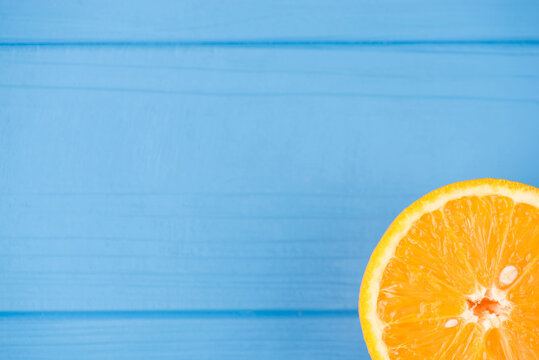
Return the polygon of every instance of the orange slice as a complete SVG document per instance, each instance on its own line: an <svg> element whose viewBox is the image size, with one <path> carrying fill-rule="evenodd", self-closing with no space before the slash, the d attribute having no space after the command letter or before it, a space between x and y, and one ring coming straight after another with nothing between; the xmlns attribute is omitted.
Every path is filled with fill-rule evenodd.
<svg viewBox="0 0 539 360"><path fill-rule="evenodd" d="M447 360L518 360L539 359L539 189L515 182L491 179L481 179L452 184L436 190L420 199L402 212L389 227L371 256L361 285L359 312L364 335L369 352L374 360L442 359Z"/></svg>

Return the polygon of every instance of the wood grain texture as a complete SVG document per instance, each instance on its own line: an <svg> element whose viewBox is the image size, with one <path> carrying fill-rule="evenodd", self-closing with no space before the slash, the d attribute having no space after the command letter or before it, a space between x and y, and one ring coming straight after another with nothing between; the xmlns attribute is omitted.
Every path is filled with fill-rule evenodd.
<svg viewBox="0 0 539 360"><path fill-rule="evenodd" d="M362 341L359 323L356 317L252 318L231 319L227 318L121 318L41 318L0 318L0 347L3 359L15 360L20 359L66 359L74 357L78 359L229 359L324 359L368 359L367 351Z"/></svg>
<svg viewBox="0 0 539 360"><path fill-rule="evenodd" d="M500 177L538 186L539 130L539 2L530 0L457 1L304 1L141 1L0 1L0 346L1 359L369 359L362 337L356 307L362 272L377 241L397 213L422 194L448 183L470 178Z"/></svg>
<svg viewBox="0 0 539 360"><path fill-rule="evenodd" d="M181 41L185 42L212 41L294 40L301 39L313 41L335 40L390 41L401 40L424 41L433 40L452 41L481 40L539 40L539 2L532 0L411 0L407 1L393 0L376 1L364 0L323 1L319 0L272 1L218 0L190 0L186 1L164 0L147 1L135 0L129 2L101 0L59 1L20 0L0 2L0 40L5 43L36 42L96 42Z"/></svg>
<svg viewBox="0 0 539 360"><path fill-rule="evenodd" d="M498 177L539 185L537 168L539 121L538 46L410 46L393 49L374 47L347 49L191 49L175 47L141 48L5 48L0 51L0 92L1 124L0 281L6 290L0 298L0 310L64 310L355 309L362 271L373 248L392 219L409 203L428 191L454 181L484 177Z"/></svg>

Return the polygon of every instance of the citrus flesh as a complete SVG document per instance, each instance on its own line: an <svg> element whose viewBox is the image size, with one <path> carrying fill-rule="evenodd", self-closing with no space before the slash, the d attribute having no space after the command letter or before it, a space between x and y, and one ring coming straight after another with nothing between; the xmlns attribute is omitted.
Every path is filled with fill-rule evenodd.
<svg viewBox="0 0 539 360"><path fill-rule="evenodd" d="M399 215L385 233L372 255L362 282L359 303L360 318L369 353L376 360L440 359L447 360L496 360L500 359L517 360L539 359L539 189L519 183L493 179L481 179L457 183L440 188L418 200Z"/></svg>

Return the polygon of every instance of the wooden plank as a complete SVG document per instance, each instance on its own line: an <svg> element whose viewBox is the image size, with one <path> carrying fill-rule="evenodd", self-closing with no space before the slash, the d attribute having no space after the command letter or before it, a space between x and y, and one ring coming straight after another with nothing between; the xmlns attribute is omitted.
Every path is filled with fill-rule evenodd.
<svg viewBox="0 0 539 360"><path fill-rule="evenodd" d="M189 49L172 47L156 48L4 48L0 50L0 170L0 260L0 310L259 309L355 309L363 267L369 254L394 216L417 196L445 184L469 178L498 177L539 185L536 163L539 152L539 72L537 47L414 46L397 48L315 49Z"/></svg>
<svg viewBox="0 0 539 360"><path fill-rule="evenodd" d="M356 316L345 317L239 318L133 318L116 317L95 319L91 318L0 318L0 346L4 359L56 359L99 359L249 359L369 359L361 334L359 322Z"/></svg>
<svg viewBox="0 0 539 360"><path fill-rule="evenodd" d="M539 36L539 3L534 0L455 0L451 1L437 0L386 0L382 2L366 0L345 0L337 2L317 0L275 1L213 0L197 1L156 0L151 2L140 0L130 1L128 7L122 2L100 0L60 1L19 0L0 2L0 41L7 43L34 42L171 41L225 41L326 40L394 41L399 40L423 41L428 40L456 41L467 40L537 40Z"/></svg>

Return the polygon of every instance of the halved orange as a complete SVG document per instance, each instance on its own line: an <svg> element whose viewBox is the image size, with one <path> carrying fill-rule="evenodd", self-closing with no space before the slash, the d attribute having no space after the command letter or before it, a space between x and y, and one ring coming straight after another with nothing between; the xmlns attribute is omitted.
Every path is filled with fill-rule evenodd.
<svg viewBox="0 0 539 360"><path fill-rule="evenodd" d="M469 360L518 360L539 359L539 188L505 180L481 179L457 183L443 187L423 197L402 212L389 227L371 256L361 285L359 312L364 335L369 352L374 360Z"/></svg>

